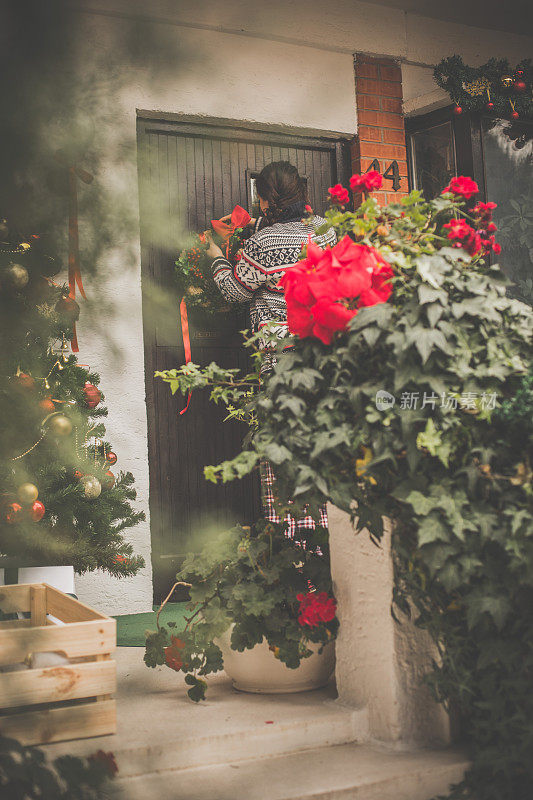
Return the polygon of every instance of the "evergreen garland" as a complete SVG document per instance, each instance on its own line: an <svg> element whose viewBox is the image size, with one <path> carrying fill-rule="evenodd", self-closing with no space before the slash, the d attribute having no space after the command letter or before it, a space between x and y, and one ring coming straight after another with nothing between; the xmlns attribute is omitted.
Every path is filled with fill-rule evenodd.
<svg viewBox="0 0 533 800"><path fill-rule="evenodd" d="M533 68L531 59L525 59L512 68L507 60L492 58L485 64L479 67L472 67L464 64L463 59L457 54L442 60L434 69L434 77L437 84L449 94L456 107L456 113L463 111L482 111L492 113L499 117L517 119L533 119Z"/></svg>

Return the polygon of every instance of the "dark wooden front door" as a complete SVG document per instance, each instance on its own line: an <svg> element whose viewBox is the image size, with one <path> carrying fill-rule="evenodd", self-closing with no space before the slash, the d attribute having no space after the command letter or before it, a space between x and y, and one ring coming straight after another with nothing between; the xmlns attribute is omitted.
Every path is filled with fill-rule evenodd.
<svg viewBox="0 0 533 800"><path fill-rule="evenodd" d="M179 416L185 400L179 395L172 397L167 384L153 377L155 371L174 367L184 363L184 351L172 273L184 230L200 231L209 227L210 221L230 212L236 203L251 210L251 183L255 174L271 161L289 160L307 180L311 204L318 214L324 211L328 187L347 178L347 142L333 136L303 135L224 124L217 121L164 121L138 118L139 171L145 353L149 444L150 502L154 596L157 602L168 590L184 553L198 548L205 537L219 528L239 522L250 523L259 515L260 503L258 476L219 486L204 481L203 467L230 458L239 451L245 431L242 425L223 422L224 411L208 401L207 393L195 393L186 414ZM248 325L245 311L217 326L212 320L190 317L192 360L202 365L214 361L224 366L246 367L247 359L239 332Z"/></svg>

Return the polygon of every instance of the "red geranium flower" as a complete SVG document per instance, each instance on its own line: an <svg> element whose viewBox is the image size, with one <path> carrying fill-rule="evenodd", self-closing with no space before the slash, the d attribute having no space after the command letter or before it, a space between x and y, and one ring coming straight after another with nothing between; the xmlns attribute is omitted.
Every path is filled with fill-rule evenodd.
<svg viewBox="0 0 533 800"><path fill-rule="evenodd" d="M371 170L364 174L354 174L350 179L350 187L354 192L359 193L365 191L369 192L381 188L383 179L380 173L375 170Z"/></svg>
<svg viewBox="0 0 533 800"><path fill-rule="evenodd" d="M442 227L449 230L447 236L453 242L453 246L463 248L472 256L476 255L482 248L482 240L479 234L467 223L465 219L453 219Z"/></svg>
<svg viewBox="0 0 533 800"><path fill-rule="evenodd" d="M313 211L312 207L308 204L305 205L305 210L308 214L312 214L313 212Z"/></svg>
<svg viewBox="0 0 533 800"><path fill-rule="evenodd" d="M314 319L314 323L312 327L312 333L325 344L330 344L334 333L345 329L349 321L358 312L355 310L350 310L339 302L325 298L321 298L311 309L311 314Z"/></svg>
<svg viewBox="0 0 533 800"><path fill-rule="evenodd" d="M471 196L479 191L477 183L467 176L459 176L451 179L450 184L442 190L442 193L450 192L463 197L470 200Z"/></svg>
<svg viewBox="0 0 533 800"><path fill-rule="evenodd" d="M287 269L279 283L283 287L287 306L287 319L290 332L301 337L314 336L329 345L335 332L345 330L358 308L387 301L393 291L389 281L393 274L392 269L375 248L356 243L347 235L332 248L328 247L323 251L313 242L308 242L306 258Z"/></svg>
<svg viewBox="0 0 533 800"><path fill-rule="evenodd" d="M340 184L336 184L335 186L329 188L328 191L331 197L332 202L343 204L349 202L349 194L347 189Z"/></svg>
<svg viewBox="0 0 533 800"><path fill-rule="evenodd" d="M307 625L311 627L315 627L321 624L333 620L336 614L337 603L335 599L328 596L327 592L315 593L317 592L309 592L306 594L298 594L296 599L300 602L298 622L302 626Z"/></svg>
<svg viewBox="0 0 533 800"><path fill-rule="evenodd" d="M492 219L492 214L493 210L497 207L497 204L493 202L489 202L485 203L481 201L478 201L472 210L472 214L478 217L482 220L489 223Z"/></svg>

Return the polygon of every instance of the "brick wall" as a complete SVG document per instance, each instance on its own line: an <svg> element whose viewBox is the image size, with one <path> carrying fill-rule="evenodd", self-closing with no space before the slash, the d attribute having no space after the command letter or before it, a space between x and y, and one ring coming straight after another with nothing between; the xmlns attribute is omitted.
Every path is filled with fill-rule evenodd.
<svg viewBox="0 0 533 800"><path fill-rule="evenodd" d="M384 178L382 190L372 193L381 205L399 199L408 192L407 156L402 109L402 77L400 65L392 59L372 58L362 54L357 54L355 60L356 97L358 122L358 133L351 147L352 173L364 173L370 166L374 159L378 159L382 175L394 159L398 163L400 179L400 190L392 191L392 181ZM356 204L361 197L359 194L356 198Z"/></svg>

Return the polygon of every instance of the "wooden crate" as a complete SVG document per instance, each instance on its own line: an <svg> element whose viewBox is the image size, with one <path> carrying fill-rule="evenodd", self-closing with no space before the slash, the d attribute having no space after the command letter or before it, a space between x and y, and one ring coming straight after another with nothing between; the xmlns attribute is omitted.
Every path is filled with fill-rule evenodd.
<svg viewBox="0 0 533 800"><path fill-rule="evenodd" d="M116 703L111 697L116 688L116 664L111 655L116 647L116 622L45 583L37 584L0 586L0 610L5 613L28 612L31 618L0 621L0 733L30 745L112 734L116 732ZM34 653L61 653L69 660L61 665L7 672L6 667L23 662L32 663Z"/></svg>

